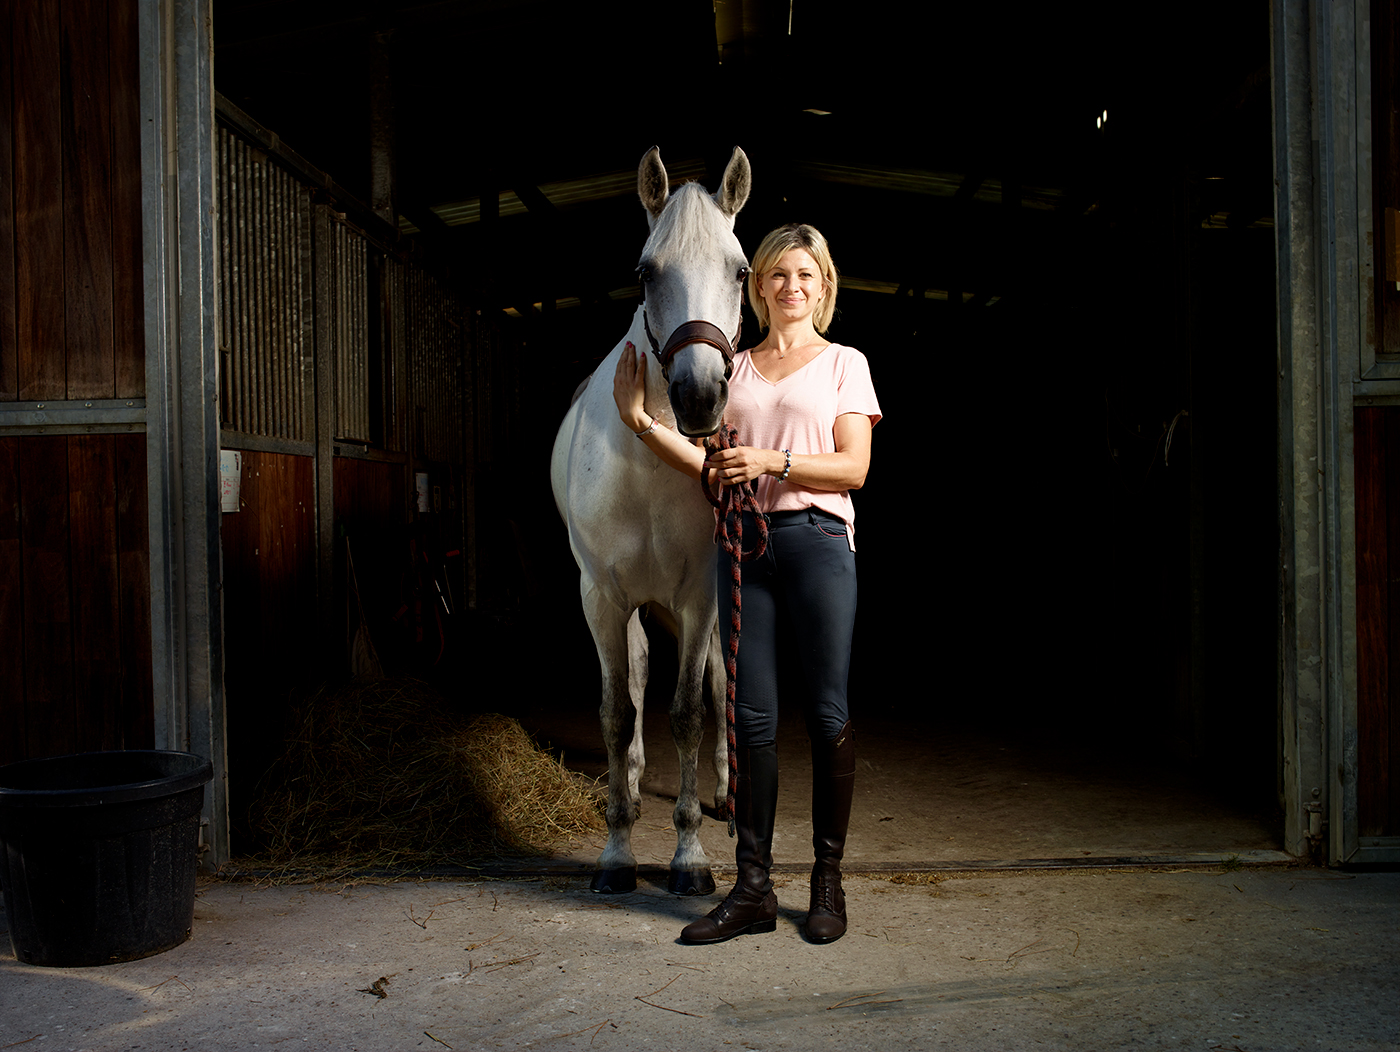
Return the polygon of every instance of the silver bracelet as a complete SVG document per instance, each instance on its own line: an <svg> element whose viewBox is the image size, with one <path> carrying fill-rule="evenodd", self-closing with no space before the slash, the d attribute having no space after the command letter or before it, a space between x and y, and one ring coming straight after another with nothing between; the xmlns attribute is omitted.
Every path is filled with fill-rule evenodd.
<svg viewBox="0 0 1400 1052"><path fill-rule="evenodd" d="M792 455L790 449L786 449L782 450L785 456L785 466L781 475L777 477L777 482L781 483L785 482L790 471L792 460Z"/></svg>
<svg viewBox="0 0 1400 1052"><path fill-rule="evenodd" d="M658 426L662 426L659 418L653 417L650 426L643 431L639 432L634 432L638 438L644 440L646 436L650 434L656 430Z"/></svg>

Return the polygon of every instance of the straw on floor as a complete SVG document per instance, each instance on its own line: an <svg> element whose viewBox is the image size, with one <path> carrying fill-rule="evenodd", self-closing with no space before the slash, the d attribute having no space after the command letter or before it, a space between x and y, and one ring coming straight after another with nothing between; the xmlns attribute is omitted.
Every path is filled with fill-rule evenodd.
<svg viewBox="0 0 1400 1052"><path fill-rule="evenodd" d="M243 860L243 867L267 872L296 871L318 875L368 869L469 865L501 856L539 854L602 827L602 793L595 782L568 770L560 760L539 748L517 721L497 714L460 715L428 685L413 680L364 678L316 693L294 715L286 750L264 782L250 815L253 832L262 845L257 858Z"/></svg>

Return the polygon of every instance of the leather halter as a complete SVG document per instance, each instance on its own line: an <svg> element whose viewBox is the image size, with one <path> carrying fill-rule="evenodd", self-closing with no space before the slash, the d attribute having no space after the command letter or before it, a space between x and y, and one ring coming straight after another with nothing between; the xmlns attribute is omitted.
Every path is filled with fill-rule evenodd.
<svg viewBox="0 0 1400 1052"><path fill-rule="evenodd" d="M682 323L670 335L663 348L650 330L644 307L643 312L644 329L651 345L653 353L663 370L663 375L669 377L669 364L680 347L695 343L703 343L714 347L720 351L726 363L726 379L732 367L732 362L742 329L742 316L732 343L718 327L707 321L693 320Z"/></svg>

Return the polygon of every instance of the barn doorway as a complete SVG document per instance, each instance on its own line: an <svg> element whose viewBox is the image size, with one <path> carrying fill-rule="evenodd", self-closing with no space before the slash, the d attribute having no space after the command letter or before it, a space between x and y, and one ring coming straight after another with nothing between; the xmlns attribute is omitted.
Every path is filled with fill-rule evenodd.
<svg viewBox="0 0 1400 1052"><path fill-rule="evenodd" d="M482 588L464 612L455 650L430 672L473 706L487 697L585 766L597 763L595 664L544 469L555 424L573 388L624 329L636 303L626 292L645 225L625 177L647 146L701 178L738 141L754 163L755 192L737 227L746 246L778 223L801 218L825 230L845 279L834 337L869 355L884 409L870 481L859 497L862 606L854 668L868 828L857 839L876 861L1159 856L1277 849L1276 550L1273 241L1267 10L1230 12L1194 5L1150 13L1095 6L998 33L921 9L896 33L835 3L757 3L614 7L604 16L561 3L431 4L367 17L313 4L217 0L214 75L219 92L365 202L389 194L401 233L459 289L469 311L496 318L511 354L533 365L501 399L519 419L506 432L474 419L477 466L510 492L509 508L479 512ZM692 91L665 91L631 63L661 33L697 71ZM665 690L656 691L649 780L666 796ZM231 741L255 742L259 707L229 692ZM788 714L785 794L801 784L802 724ZM771 69L799 70L792 97L768 103L760 91ZM800 798L783 800L792 843L802 843Z"/></svg>

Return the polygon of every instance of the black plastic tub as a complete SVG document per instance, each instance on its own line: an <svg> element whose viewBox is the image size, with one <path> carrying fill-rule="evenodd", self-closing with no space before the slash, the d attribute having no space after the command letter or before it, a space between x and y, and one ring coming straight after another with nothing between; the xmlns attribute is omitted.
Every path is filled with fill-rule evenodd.
<svg viewBox="0 0 1400 1052"><path fill-rule="evenodd" d="M132 960L162 952L188 940L192 927L198 855L198 834L204 787L213 774L210 762L190 754L170 751L116 751L29 760L0 767L0 876L11 942L18 960L41 966L85 966Z"/></svg>

